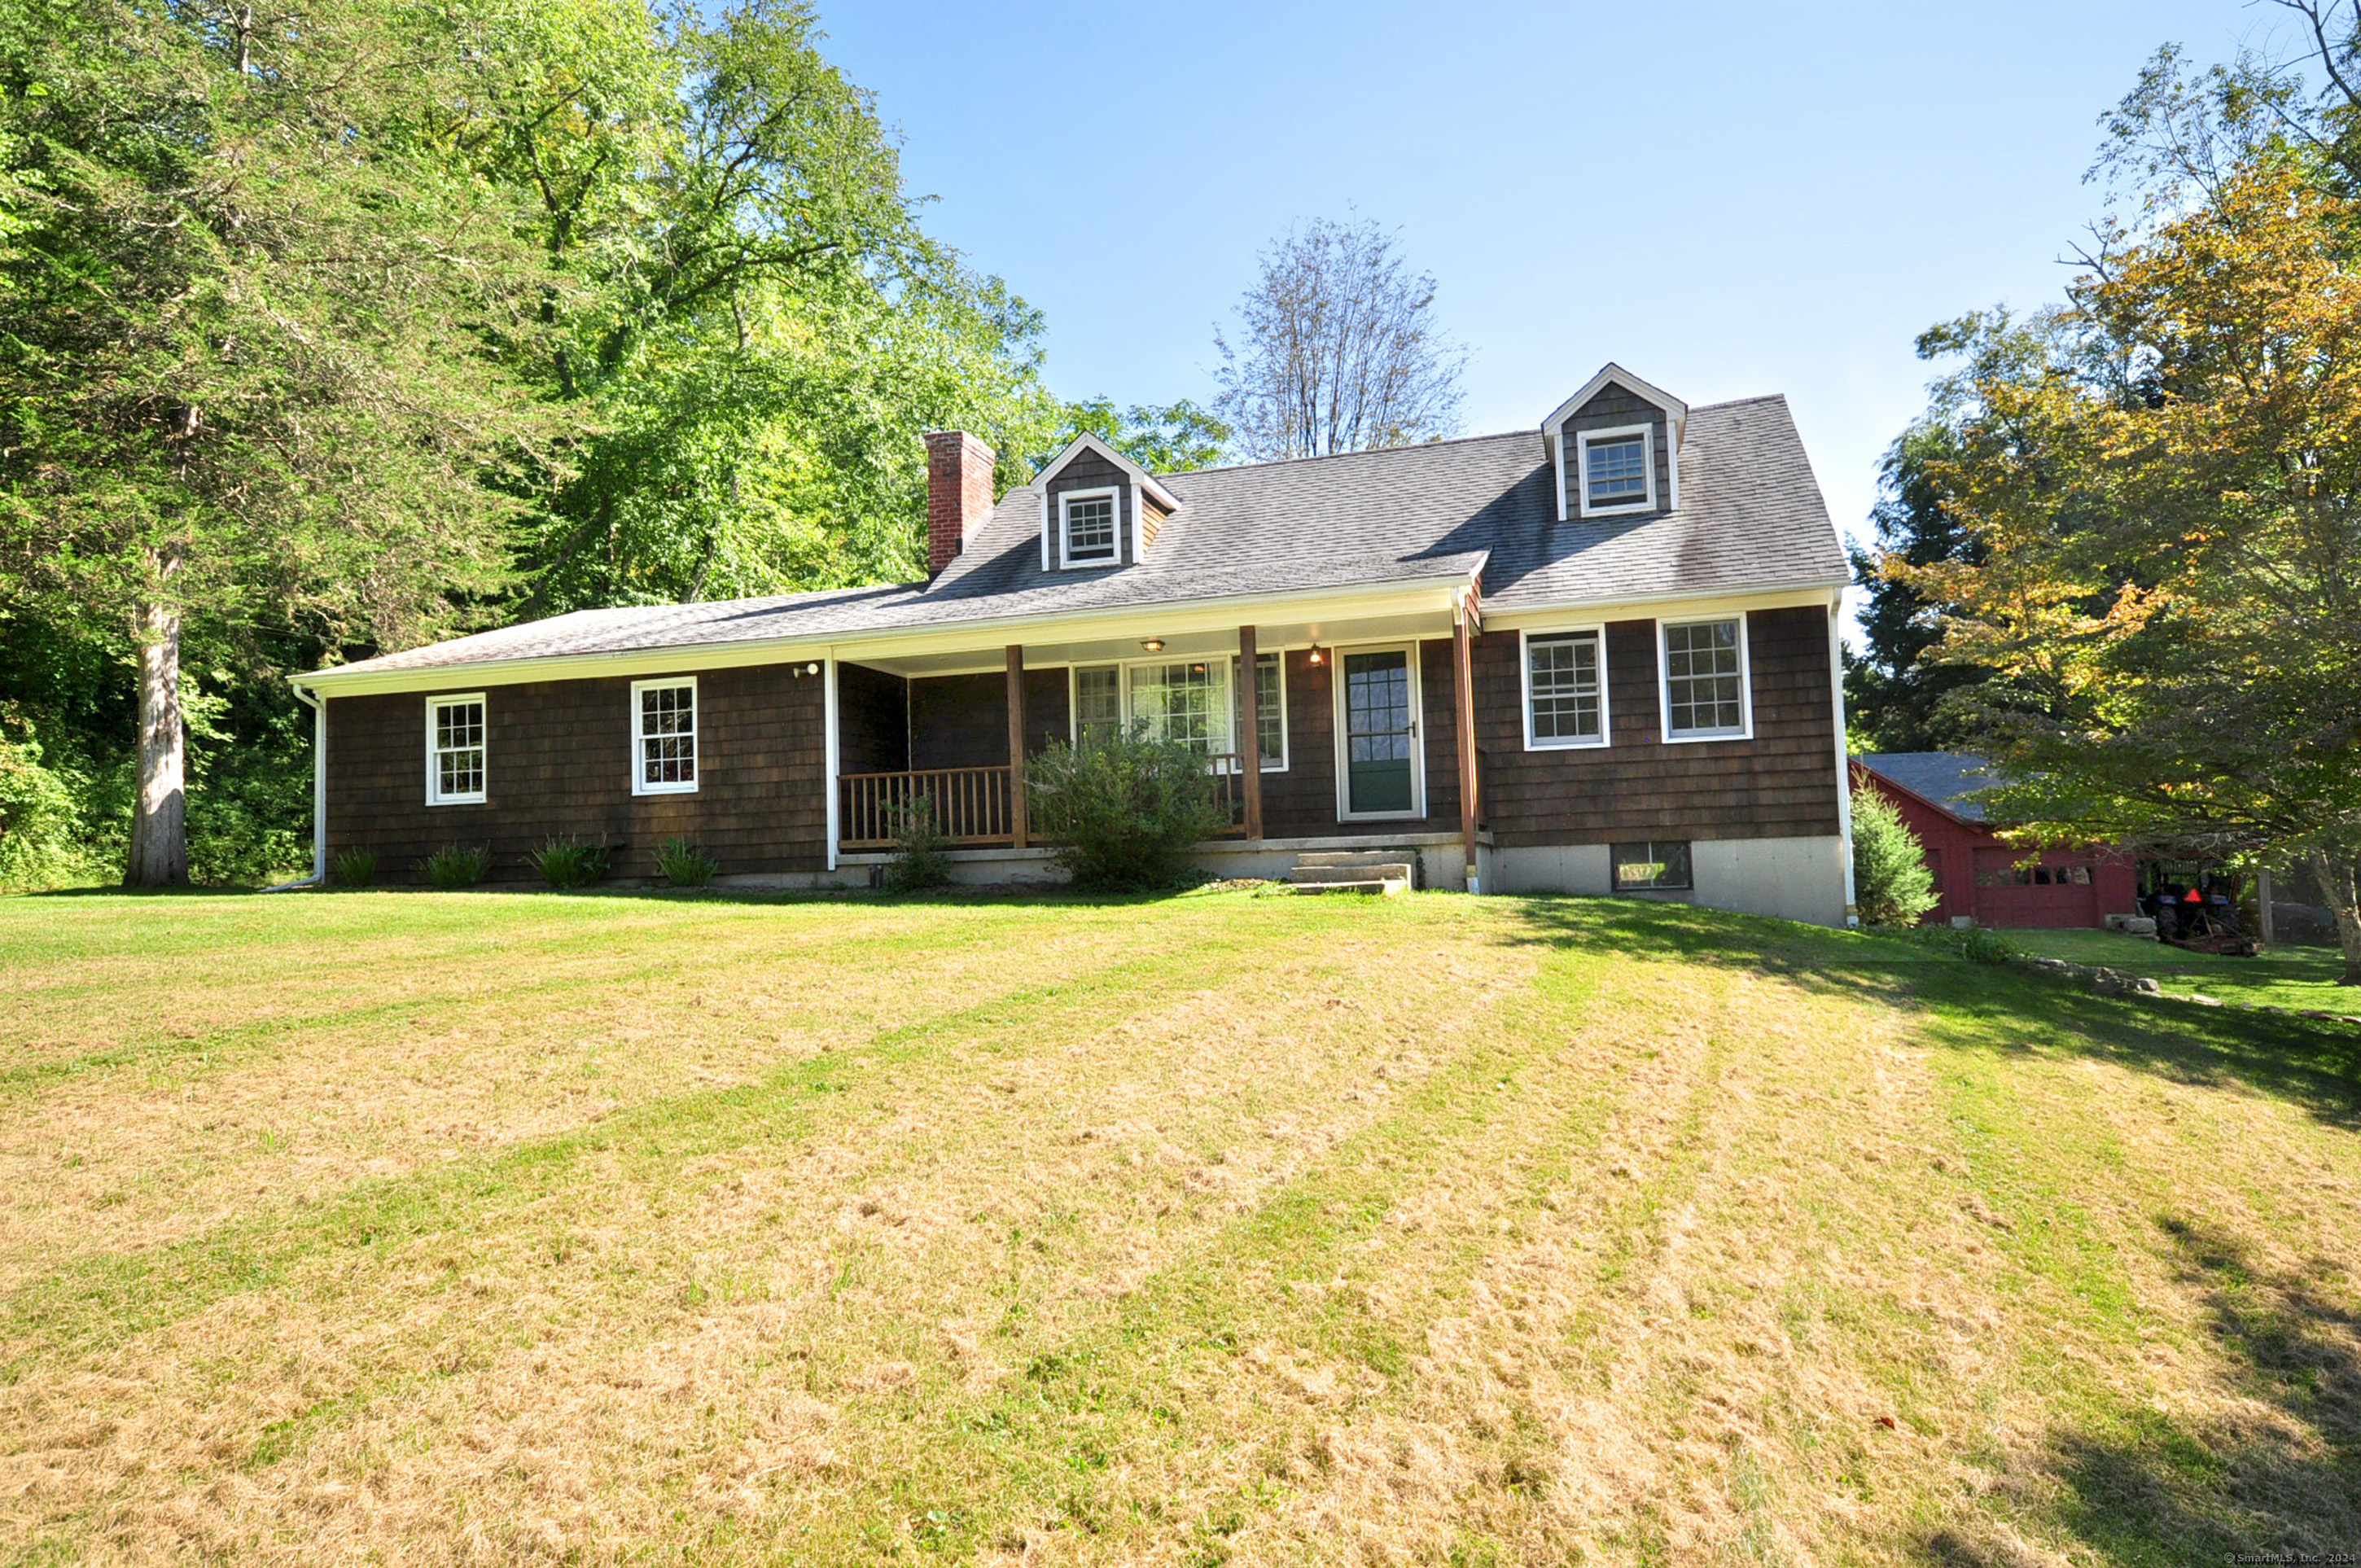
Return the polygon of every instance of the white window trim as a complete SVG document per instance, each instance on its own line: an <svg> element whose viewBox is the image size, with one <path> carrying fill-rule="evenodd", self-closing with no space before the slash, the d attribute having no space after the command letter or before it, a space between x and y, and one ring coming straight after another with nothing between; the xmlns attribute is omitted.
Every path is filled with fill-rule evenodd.
<svg viewBox="0 0 2361 1568"><path fill-rule="evenodd" d="M1585 518L1617 516L1654 510L1657 503L1653 424L1645 423L1602 429L1574 432L1576 444L1576 499L1579 515ZM1594 443L1623 440L1637 435L1642 444L1642 468L1646 489L1642 500L1605 507L1593 507L1589 498L1589 449Z"/></svg>
<svg viewBox="0 0 2361 1568"><path fill-rule="evenodd" d="M475 693L429 695L425 700L425 731L426 805L433 806L483 804L488 799L489 715L489 703L483 691ZM484 711L484 778L488 788L463 794L445 795L441 792L437 745L437 710L445 706L480 704Z"/></svg>
<svg viewBox="0 0 2361 1568"><path fill-rule="evenodd" d="M702 706L696 675L648 678L632 682L630 688L631 721L631 773L633 795L675 795L697 793L702 778ZM686 686L691 694L691 778L686 782L649 784L645 780L642 692L651 689L670 689Z"/></svg>
<svg viewBox="0 0 2361 1568"><path fill-rule="evenodd" d="M1135 668L1209 660L1225 655L1174 655L1169 653L1140 657L1080 661L1068 664L1069 744L1080 744L1079 674L1082 669L1115 668L1118 680L1118 722L1127 730L1136 718L1131 703L1131 671ZM1284 649L1258 650L1258 656L1268 654L1277 657L1279 673L1279 714L1283 751L1281 764L1274 767L1266 755L1262 771L1267 774L1290 772L1292 741ZM1239 675L1237 654L1234 649L1226 656L1233 665L1231 679L1235 696ZM1241 750L1241 739L1233 726L1226 752L1234 755Z"/></svg>
<svg viewBox="0 0 2361 1568"><path fill-rule="evenodd" d="M1611 743L1611 718L1606 630L1603 622L1520 629L1519 658L1524 743L1526 751L1604 749ZM1534 640L1546 641L1588 633L1596 638L1598 652L1600 732L1596 740L1538 739L1534 732L1529 642Z"/></svg>
<svg viewBox="0 0 2361 1568"><path fill-rule="evenodd" d="M1261 759L1261 772L1268 773L1286 773L1291 770L1292 736L1290 721L1285 649L1257 649L1257 659L1268 655L1275 659L1278 672L1278 705L1281 747L1279 763L1275 767L1267 752ZM1254 678L1248 674L1242 683L1250 689L1250 694L1258 699L1258 691L1252 691ZM1247 722L1253 722L1255 706L1250 702L1246 706ZM1242 665L1245 662L1234 652L1232 659ZM1243 750L1241 744L1234 749Z"/></svg>
<svg viewBox="0 0 2361 1568"><path fill-rule="evenodd" d="M1123 514L1124 487L1111 486L1060 492L1057 499L1059 569L1063 570L1104 569L1122 565L1125 531ZM1071 508L1077 500L1109 499L1113 512L1113 553L1108 557L1077 561L1070 557Z"/></svg>
<svg viewBox="0 0 2361 1568"><path fill-rule="evenodd" d="M1752 740L1753 736L1749 616L1742 611L1732 614L1657 620L1656 647L1659 680L1660 722L1664 742L1673 744ZM1677 734L1672 729L1667 633L1672 627L1709 624L1734 620L1738 626L1739 674L1741 685L1741 728L1738 730Z"/></svg>
<svg viewBox="0 0 2361 1568"><path fill-rule="evenodd" d="M1420 643L1412 641L1334 647L1330 658L1336 804L1338 821L1414 820L1427 816L1427 762ZM1346 732L1345 659L1348 653L1402 652L1407 654L1413 739L1412 806L1410 811L1380 812L1355 812L1349 809L1348 736Z"/></svg>

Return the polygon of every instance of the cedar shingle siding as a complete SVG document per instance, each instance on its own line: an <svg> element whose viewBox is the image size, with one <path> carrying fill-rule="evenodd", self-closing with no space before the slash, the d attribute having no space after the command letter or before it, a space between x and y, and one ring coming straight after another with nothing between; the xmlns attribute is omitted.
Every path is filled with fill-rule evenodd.
<svg viewBox="0 0 2361 1568"><path fill-rule="evenodd" d="M1754 726L1753 739L1666 744L1662 738L1656 621L1617 621L1605 629L1610 742L1608 747L1524 751L1520 639L1513 631L1487 634L1477 645L1476 718L1485 815L1497 844L1505 847L1605 842L1651 837L1723 839L1837 834L1838 781L1827 611L1809 607L1753 612L1747 618Z"/></svg>
<svg viewBox="0 0 2361 1568"><path fill-rule="evenodd" d="M1581 433L1641 425L1649 427L1656 510L1669 509L1671 499L1671 455L1667 422L1662 409L1618 386L1609 385L1566 420L1564 428L1566 448L1564 457L1566 512L1569 519L1580 517L1578 438Z"/></svg>
<svg viewBox="0 0 2361 1568"><path fill-rule="evenodd" d="M332 855L352 847L373 850L387 882L416 882L418 861L446 844L484 844L493 850L495 881L532 877L524 857L554 835L597 840L612 847L611 873L628 877L656 875L654 850L675 833L697 841L719 861L724 874L809 872L825 868L824 681L797 664L698 671L698 789L693 794L639 796L631 793L630 679L619 677L477 687L455 681L450 693L486 689L488 799L481 805L426 806L425 693L332 698L327 704L330 768L327 845Z"/></svg>
<svg viewBox="0 0 2361 1568"><path fill-rule="evenodd" d="M1053 570L1061 564L1062 523L1060 497L1068 492L1115 488L1117 533L1117 564L1132 565L1131 481L1124 470L1087 449L1077 454L1047 482L1050 554L1049 558Z"/></svg>

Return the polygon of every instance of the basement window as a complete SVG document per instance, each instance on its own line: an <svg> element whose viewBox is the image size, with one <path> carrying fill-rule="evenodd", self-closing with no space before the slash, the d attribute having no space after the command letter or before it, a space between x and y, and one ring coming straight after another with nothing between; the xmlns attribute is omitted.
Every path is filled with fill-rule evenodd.
<svg viewBox="0 0 2361 1568"><path fill-rule="evenodd" d="M1693 887L1690 841L1637 841L1612 845L1613 885L1616 892L1655 890L1687 890Z"/></svg>
<svg viewBox="0 0 2361 1568"><path fill-rule="evenodd" d="M429 805L481 804L487 799L487 710L484 694L428 697L426 718L427 755L426 800Z"/></svg>
<svg viewBox="0 0 2361 1568"><path fill-rule="evenodd" d="M697 685L694 677L633 682L631 691L635 770L632 792L639 795L694 792L697 787Z"/></svg>

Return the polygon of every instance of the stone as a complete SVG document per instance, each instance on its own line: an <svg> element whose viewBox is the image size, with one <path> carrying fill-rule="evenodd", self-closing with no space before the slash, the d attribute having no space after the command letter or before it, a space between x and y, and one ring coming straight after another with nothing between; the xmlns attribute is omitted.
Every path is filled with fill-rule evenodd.
<svg viewBox="0 0 2361 1568"><path fill-rule="evenodd" d="M2146 995L2157 995L2161 994L2162 988L2158 981L2150 977L2140 977L2134 981L2135 989L2140 993Z"/></svg>

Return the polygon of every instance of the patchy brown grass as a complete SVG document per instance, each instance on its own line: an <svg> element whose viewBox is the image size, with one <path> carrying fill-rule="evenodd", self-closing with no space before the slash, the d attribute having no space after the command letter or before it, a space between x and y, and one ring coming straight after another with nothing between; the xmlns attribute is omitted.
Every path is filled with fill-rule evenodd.
<svg viewBox="0 0 2361 1568"><path fill-rule="evenodd" d="M2349 1036L2297 1024L2111 1003L1893 944L1677 909L1436 895L1368 905L1226 894L1128 904L796 902L379 894L273 900L24 899L0 904L0 1544L19 1560L1553 1563L1664 1561L2153 1563L2361 1541L2361 1152Z"/></svg>

